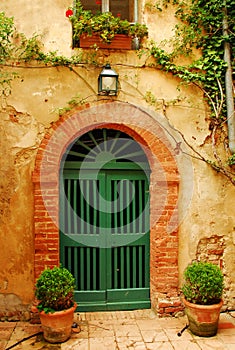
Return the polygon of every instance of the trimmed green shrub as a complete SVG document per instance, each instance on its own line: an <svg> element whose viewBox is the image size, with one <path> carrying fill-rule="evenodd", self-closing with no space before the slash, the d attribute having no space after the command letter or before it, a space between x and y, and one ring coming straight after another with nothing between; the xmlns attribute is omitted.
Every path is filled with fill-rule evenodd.
<svg viewBox="0 0 235 350"><path fill-rule="evenodd" d="M73 296L74 298L75 279L71 273L65 268L61 267L55 267L52 269L45 269L41 274L37 280L36 284L36 288L35 295L39 302L38 307L37 305L38 310L47 312L60 311L72 307L74 303Z"/></svg>
<svg viewBox="0 0 235 350"><path fill-rule="evenodd" d="M195 304L208 305L219 303L222 297L223 290L224 286L223 281L223 275L221 271L218 266L208 262L197 261L192 263L185 269L184 274L185 282L182 287L182 291L184 295L186 300L190 302Z"/></svg>

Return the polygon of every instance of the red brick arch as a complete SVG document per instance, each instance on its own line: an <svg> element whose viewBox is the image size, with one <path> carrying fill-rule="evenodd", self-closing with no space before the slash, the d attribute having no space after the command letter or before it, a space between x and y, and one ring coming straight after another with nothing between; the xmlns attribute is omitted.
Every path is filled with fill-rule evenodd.
<svg viewBox="0 0 235 350"><path fill-rule="evenodd" d="M58 222L59 200L59 170L62 157L68 146L72 144L75 139L90 130L103 127L118 129L128 134L134 139L144 145L147 150L147 156L151 167L150 190L150 274L151 302L153 307L158 309L159 313L173 313L181 308L178 296L178 236L177 213L178 189L179 181L178 170L173 148L166 136L164 128L150 115L138 107L123 102L111 102L92 106L87 105L79 108L59 119L53 126L49 134L45 135L37 154L35 168L33 175L35 208L34 212L35 232L35 279L44 268L51 267L59 264L59 235Z"/></svg>

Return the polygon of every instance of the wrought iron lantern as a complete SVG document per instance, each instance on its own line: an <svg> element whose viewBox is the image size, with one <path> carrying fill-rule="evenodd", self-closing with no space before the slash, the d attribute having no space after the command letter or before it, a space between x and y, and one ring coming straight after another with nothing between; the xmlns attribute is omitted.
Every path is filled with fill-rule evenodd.
<svg viewBox="0 0 235 350"><path fill-rule="evenodd" d="M101 72L98 78L98 94L101 95L117 95L118 87L118 74L111 68L110 64L106 64L102 71Z"/></svg>

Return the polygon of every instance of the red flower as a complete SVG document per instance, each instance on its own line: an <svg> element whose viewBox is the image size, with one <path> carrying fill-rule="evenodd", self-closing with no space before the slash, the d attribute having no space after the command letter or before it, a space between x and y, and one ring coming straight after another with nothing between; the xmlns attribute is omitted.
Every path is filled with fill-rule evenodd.
<svg viewBox="0 0 235 350"><path fill-rule="evenodd" d="M66 12L66 17L69 17L73 15L73 10L72 9L68 9Z"/></svg>

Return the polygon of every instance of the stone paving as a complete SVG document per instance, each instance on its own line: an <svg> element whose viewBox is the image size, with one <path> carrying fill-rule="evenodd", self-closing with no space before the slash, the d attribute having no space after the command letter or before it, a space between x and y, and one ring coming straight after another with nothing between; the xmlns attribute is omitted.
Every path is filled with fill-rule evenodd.
<svg viewBox="0 0 235 350"><path fill-rule="evenodd" d="M62 344L50 344L44 341L42 335L37 335L13 347L16 343L29 336L41 331L40 325L33 325L27 322L0 322L0 350L19 350L34 349L38 350L42 349L81 350L145 350L226 350L235 350L235 312L225 313L221 313L218 332L216 336L209 338L198 337L191 334L187 328L180 337L176 334L183 329L187 322L186 317L172 318L159 318L152 310L136 310L134 311L100 312L76 314L75 321L78 325L78 328L73 328L72 336L68 341Z"/></svg>

